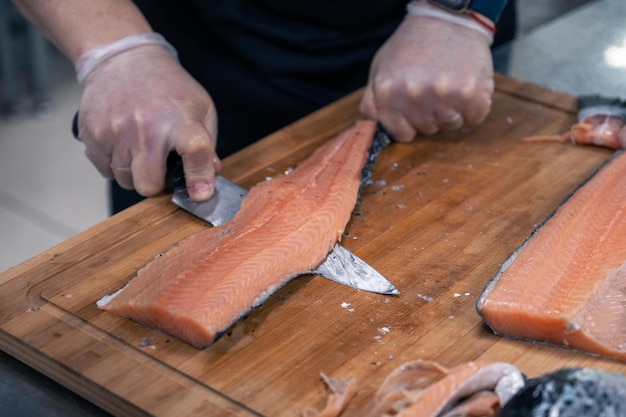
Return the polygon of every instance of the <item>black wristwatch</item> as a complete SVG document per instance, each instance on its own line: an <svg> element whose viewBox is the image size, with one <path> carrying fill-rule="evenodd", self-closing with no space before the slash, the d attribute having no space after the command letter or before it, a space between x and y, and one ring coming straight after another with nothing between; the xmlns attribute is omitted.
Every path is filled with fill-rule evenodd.
<svg viewBox="0 0 626 417"><path fill-rule="evenodd" d="M503 10L507 3L507 0L426 0L430 3L455 13L462 13L468 11L473 11L486 17L495 23L498 21Z"/></svg>

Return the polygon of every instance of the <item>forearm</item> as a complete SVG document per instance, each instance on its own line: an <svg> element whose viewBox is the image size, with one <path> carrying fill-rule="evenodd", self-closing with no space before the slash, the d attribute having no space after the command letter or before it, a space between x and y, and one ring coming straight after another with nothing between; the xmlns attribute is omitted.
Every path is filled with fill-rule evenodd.
<svg viewBox="0 0 626 417"><path fill-rule="evenodd" d="M72 62L76 62L79 56L87 50L119 39L126 36L138 33L147 32L152 30L150 26L132 1L128 0L13 0L14 4L28 20L48 37Z"/></svg>

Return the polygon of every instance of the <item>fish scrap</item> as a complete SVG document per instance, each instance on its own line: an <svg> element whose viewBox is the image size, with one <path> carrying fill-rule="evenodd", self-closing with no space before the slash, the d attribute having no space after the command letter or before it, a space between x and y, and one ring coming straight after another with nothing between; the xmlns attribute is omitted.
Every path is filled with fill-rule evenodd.
<svg viewBox="0 0 626 417"><path fill-rule="evenodd" d="M358 389L358 385L355 378L347 379L337 379L331 378L321 372L321 376L329 390L325 406L320 410L310 407L303 409L301 413L302 417L335 417L340 415L354 396L356 395Z"/></svg>
<svg viewBox="0 0 626 417"><path fill-rule="evenodd" d="M515 366L506 363L481 360L463 363L453 368L447 368L433 361L419 359L404 363L392 371L383 382L363 412L358 413L359 416L374 417L447 417L476 416L493 417L524 384L524 377ZM319 414L311 414L310 408L302 412L303 417L321 416L328 417L338 417L342 412L337 408L333 408L334 413L321 414L330 408L326 406ZM333 386L329 383L329 398L346 398L343 391L333 392Z"/></svg>
<svg viewBox="0 0 626 417"><path fill-rule="evenodd" d="M370 417L543 417L547 416L570 417L626 417L626 375L592 368L564 368L529 379L516 367L510 363L485 360L479 360L462 363L452 368L448 368L434 361L418 359L404 363L392 371L383 382L374 395L362 410L351 411L351 415ZM346 413L349 402L357 393L357 382L353 379L334 380L322 374L329 390L326 405L320 410L306 408L301 412L301 417L337 417Z"/></svg>
<svg viewBox="0 0 626 417"><path fill-rule="evenodd" d="M622 374L587 368L565 368L527 381L525 387L516 393L497 415L497 417L540 417L547 416L570 417L622 417L626 416L626 377Z"/></svg>
<svg viewBox="0 0 626 417"><path fill-rule="evenodd" d="M572 125L569 131L562 134L554 135L539 135L523 138L525 142L569 142L577 144L601 146L616 150L626 148L626 102L618 98L609 98L597 95L590 95L577 98L578 108L578 122Z"/></svg>

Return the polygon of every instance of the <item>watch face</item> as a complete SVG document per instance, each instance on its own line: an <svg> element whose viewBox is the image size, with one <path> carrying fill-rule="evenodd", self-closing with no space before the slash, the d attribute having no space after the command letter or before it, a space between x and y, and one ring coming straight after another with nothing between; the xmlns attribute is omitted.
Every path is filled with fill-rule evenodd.
<svg viewBox="0 0 626 417"><path fill-rule="evenodd" d="M460 12L465 10L469 4L471 0L430 0L430 2L438 5L449 10Z"/></svg>

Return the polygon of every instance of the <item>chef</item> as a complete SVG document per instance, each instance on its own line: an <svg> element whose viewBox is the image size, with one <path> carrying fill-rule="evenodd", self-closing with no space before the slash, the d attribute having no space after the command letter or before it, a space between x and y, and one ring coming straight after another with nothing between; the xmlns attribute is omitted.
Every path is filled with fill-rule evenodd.
<svg viewBox="0 0 626 417"><path fill-rule="evenodd" d="M112 212L117 212L144 197L163 191L167 155L173 150L182 157L188 191L194 200L207 200L213 193L215 172L220 170L220 159L237 150L363 85L367 85L359 107L364 116L380 121L397 141L407 142L419 135L481 123L489 113L494 85L490 46L512 38L515 30L515 2L503 0L331 0L302 1L284 0L135 0L13 0L19 9L74 63L83 90L78 121L78 137L84 142L86 155L102 175L112 180Z"/></svg>

